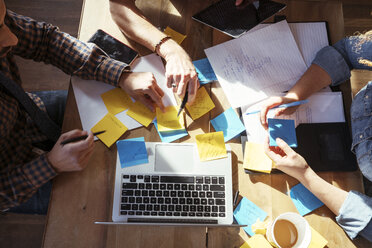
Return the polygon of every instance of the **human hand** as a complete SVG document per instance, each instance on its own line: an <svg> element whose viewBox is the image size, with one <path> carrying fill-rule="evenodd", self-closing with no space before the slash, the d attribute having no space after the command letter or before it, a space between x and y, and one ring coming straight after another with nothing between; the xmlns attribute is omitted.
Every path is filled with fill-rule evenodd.
<svg viewBox="0 0 372 248"><path fill-rule="evenodd" d="M57 173L63 172L74 171L79 171L85 168L93 152L94 148L94 139L93 133L85 131L77 130L78 129L67 132L61 135L52 149L47 155L48 160ZM72 138L77 137L84 135L88 135L88 137L84 140L63 145L59 144L63 141Z"/></svg>
<svg viewBox="0 0 372 248"><path fill-rule="evenodd" d="M304 158L293 150L286 142L279 138L276 139L277 147L273 147L269 146L269 137L267 136L264 144L264 148L265 152L270 159L275 163L275 168L276 168L293 177L301 181L307 172L311 170Z"/></svg>
<svg viewBox="0 0 372 248"><path fill-rule="evenodd" d="M235 5L236 6L243 7L255 1L258 1L256 0L236 0Z"/></svg>
<svg viewBox="0 0 372 248"><path fill-rule="evenodd" d="M157 105L163 112L165 109L162 100L164 93L162 89L158 85L154 76L151 72L123 72L119 80L119 86L124 90L132 97L137 101L140 101L152 111L154 112Z"/></svg>
<svg viewBox="0 0 372 248"><path fill-rule="evenodd" d="M195 99L196 93L199 86L199 82L195 68L190 58L183 48L178 45L174 40L168 40L160 46L159 51L159 55L165 59L166 63L166 69L167 87L169 88L173 87L173 92L177 94L178 96L183 97L186 91L186 87L188 87L188 103L192 103Z"/></svg>

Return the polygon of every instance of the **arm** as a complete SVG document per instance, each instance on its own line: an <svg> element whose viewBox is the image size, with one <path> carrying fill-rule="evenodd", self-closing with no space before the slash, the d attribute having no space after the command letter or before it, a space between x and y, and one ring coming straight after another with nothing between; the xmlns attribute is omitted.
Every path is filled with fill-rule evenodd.
<svg viewBox="0 0 372 248"><path fill-rule="evenodd" d="M166 69L167 87L172 87L173 82L176 86L172 90L180 96L184 96L187 86L189 93L189 102L193 102L199 85L197 74L190 58L181 46L171 39L169 39L161 44L156 52L166 61ZM156 46L166 35L151 24L143 15L135 5L135 0L110 0L110 10L113 18L125 35L139 43L154 51Z"/></svg>

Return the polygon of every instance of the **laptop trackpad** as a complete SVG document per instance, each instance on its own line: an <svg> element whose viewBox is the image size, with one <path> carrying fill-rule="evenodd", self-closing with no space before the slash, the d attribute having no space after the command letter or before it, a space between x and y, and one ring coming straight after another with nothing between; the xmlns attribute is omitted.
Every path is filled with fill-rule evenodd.
<svg viewBox="0 0 372 248"><path fill-rule="evenodd" d="M193 145L188 145L176 144L178 145L170 144L157 144L155 147L155 172L168 172L185 173L189 173L193 172L194 168L194 149Z"/></svg>

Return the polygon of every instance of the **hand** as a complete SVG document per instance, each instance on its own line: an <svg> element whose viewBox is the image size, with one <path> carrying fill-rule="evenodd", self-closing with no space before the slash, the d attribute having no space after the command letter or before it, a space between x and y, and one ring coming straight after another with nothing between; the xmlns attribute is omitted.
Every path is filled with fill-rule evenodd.
<svg viewBox="0 0 372 248"><path fill-rule="evenodd" d="M128 93L132 97L137 101L140 101L152 111L154 112L157 105L163 112L165 109L162 100L164 93L158 85L154 76L151 72L123 72L120 78L119 83L120 87Z"/></svg>
<svg viewBox="0 0 372 248"><path fill-rule="evenodd" d="M73 130L68 132L61 135L51 151L47 154L47 158L50 163L57 173L63 172L74 171L79 171L85 168L93 152L94 148L94 137L92 132L89 132L88 137L84 140L63 145L60 144L63 140L88 134L88 131Z"/></svg>
<svg viewBox="0 0 372 248"><path fill-rule="evenodd" d="M275 96L267 99L262 102L262 105L260 113L260 117L261 125L266 129L268 128L267 119L267 114L270 109L279 105L296 101L299 99L286 96L284 97ZM285 115L289 115L295 112L299 106L293 106L295 107L283 108L277 108L275 111L275 116L278 116L283 114Z"/></svg>
<svg viewBox="0 0 372 248"><path fill-rule="evenodd" d="M192 103L195 99L196 93L199 86L199 82L195 68L190 58L186 52L175 41L171 40L168 40L162 44L159 49L159 55L165 59L166 63L166 69L167 87L169 88L173 87L173 92L178 94L178 96L183 97L186 91L186 87L188 87L188 103Z"/></svg>
<svg viewBox="0 0 372 248"><path fill-rule="evenodd" d="M255 1L259 1L257 0L236 0L235 5L236 6L244 7L249 4L253 3Z"/></svg>
<svg viewBox="0 0 372 248"><path fill-rule="evenodd" d="M301 181L301 180L307 172L311 170L304 158L293 150L294 149L290 148L286 142L279 138L276 139L278 147L269 147L269 139L267 136L264 146L265 152L268 156L275 164L276 168L293 177Z"/></svg>

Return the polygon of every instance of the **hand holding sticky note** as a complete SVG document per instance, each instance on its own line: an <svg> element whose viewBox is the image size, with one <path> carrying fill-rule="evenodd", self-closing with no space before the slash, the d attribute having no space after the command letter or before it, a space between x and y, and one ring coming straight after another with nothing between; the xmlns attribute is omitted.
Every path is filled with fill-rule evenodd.
<svg viewBox="0 0 372 248"><path fill-rule="evenodd" d="M277 138L279 138L283 140L291 147L297 147L297 141L295 128L295 124L294 120L278 119L268 118L268 126L269 132L270 146L277 146L276 139Z"/></svg>

